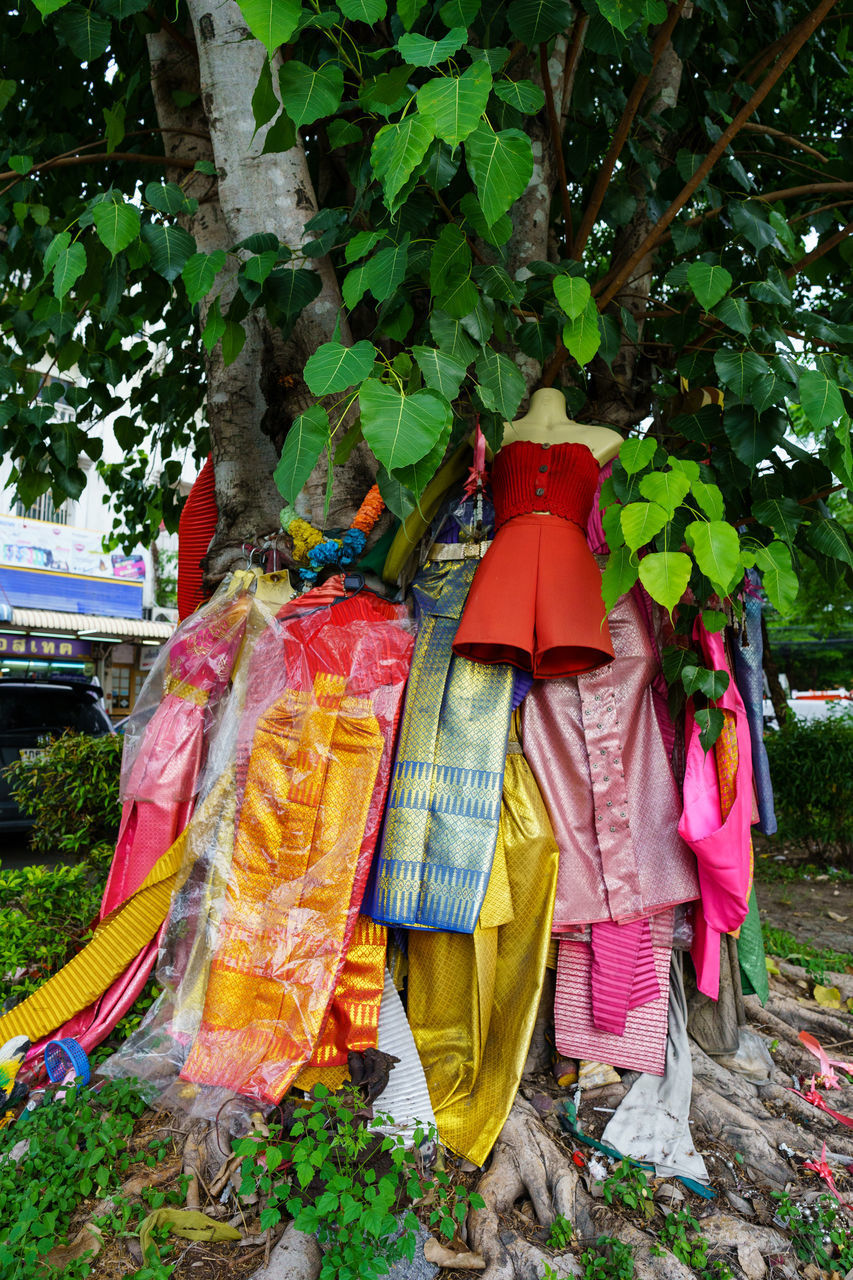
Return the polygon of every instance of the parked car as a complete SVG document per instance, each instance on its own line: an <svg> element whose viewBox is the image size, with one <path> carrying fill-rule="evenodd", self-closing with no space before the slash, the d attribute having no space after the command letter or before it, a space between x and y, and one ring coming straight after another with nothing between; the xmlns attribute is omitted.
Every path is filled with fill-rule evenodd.
<svg viewBox="0 0 853 1280"><path fill-rule="evenodd" d="M69 730L96 736L114 733L113 727L103 705L101 691L98 685L71 679L28 679L8 677L0 679L0 832L24 831L33 824L30 818L21 813L11 794L4 770L20 757L31 757L42 752L50 740Z"/></svg>

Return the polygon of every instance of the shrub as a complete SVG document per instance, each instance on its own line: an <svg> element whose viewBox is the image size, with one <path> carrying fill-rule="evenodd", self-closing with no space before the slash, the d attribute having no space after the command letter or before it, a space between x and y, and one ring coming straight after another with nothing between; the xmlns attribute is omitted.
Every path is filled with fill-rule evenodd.
<svg viewBox="0 0 853 1280"><path fill-rule="evenodd" d="M10 787L20 810L35 820L31 838L32 849L43 854L62 852L87 857L102 851L104 845L114 846L120 819L119 783L123 740L114 734L96 738L80 734L68 733L53 741L43 753L31 759L19 759L7 769Z"/></svg>
<svg viewBox="0 0 853 1280"><path fill-rule="evenodd" d="M767 734L766 740L780 837L804 843L809 850L824 857L831 854L853 865L853 715L847 712L831 715L827 719L808 721L793 716L782 730Z"/></svg>
<svg viewBox="0 0 853 1280"><path fill-rule="evenodd" d="M0 979L2 986L1 1005L28 995L63 965L78 948L89 925L97 915L103 890L103 876L96 875L91 863L82 862L73 866L60 865L52 868L37 866L14 869L0 869L0 917L4 923L0 935Z"/></svg>

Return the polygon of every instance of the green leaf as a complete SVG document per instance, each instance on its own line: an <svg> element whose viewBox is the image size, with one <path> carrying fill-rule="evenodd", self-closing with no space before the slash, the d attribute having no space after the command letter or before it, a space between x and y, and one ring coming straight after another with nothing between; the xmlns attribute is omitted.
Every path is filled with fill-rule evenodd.
<svg viewBox="0 0 853 1280"><path fill-rule="evenodd" d="M754 325L750 308L748 302L743 299L730 296L725 298L714 308L714 313L727 327L748 337L751 333Z"/></svg>
<svg viewBox="0 0 853 1280"><path fill-rule="evenodd" d="M536 114L543 108L545 101L544 91L528 80L515 81L506 79L495 82L493 86L493 91L498 98L515 109L525 114Z"/></svg>
<svg viewBox="0 0 853 1280"><path fill-rule="evenodd" d="M140 234L140 218L138 210L130 204L112 199L95 205L92 210L92 216L97 236L113 256L124 249Z"/></svg>
<svg viewBox="0 0 853 1280"><path fill-rule="evenodd" d="M33 0L36 8L42 17L44 19L65 6L70 0Z"/></svg>
<svg viewBox="0 0 853 1280"><path fill-rule="evenodd" d="M87 262L84 246L79 241L70 244L59 252L53 268L53 291L55 296L60 299L66 295L76 280L82 275L86 268Z"/></svg>
<svg viewBox="0 0 853 1280"><path fill-rule="evenodd" d="M639 578L651 597L671 612L683 595L687 587L692 569L692 562L687 554L680 552L664 552L662 553L650 553L641 559L639 567Z"/></svg>
<svg viewBox="0 0 853 1280"><path fill-rule="evenodd" d="M756 203L749 201L732 202L729 207L732 220L735 230L749 241L757 251L775 243L777 237L774 229L770 224L763 208Z"/></svg>
<svg viewBox="0 0 853 1280"><path fill-rule="evenodd" d="M408 259L409 238L407 234L400 244L392 245L376 253L366 264L368 287L378 301L383 301L391 297L405 278Z"/></svg>
<svg viewBox="0 0 853 1280"><path fill-rule="evenodd" d="M511 218L504 214L491 224L487 222L479 202L473 193L467 192L460 201L460 210L475 232L480 238L497 247L501 247L510 239L513 230Z"/></svg>
<svg viewBox="0 0 853 1280"><path fill-rule="evenodd" d="M441 465L450 437L452 423L449 419L433 448L418 462L410 466L398 469L395 473L407 490L411 492L419 500L425 489Z"/></svg>
<svg viewBox="0 0 853 1280"><path fill-rule="evenodd" d="M422 390L409 395L399 392L396 388L370 378L362 385L359 396L364 437L379 462L390 471L415 463L433 448L452 416L450 406L432 390Z"/></svg>
<svg viewBox="0 0 853 1280"><path fill-rule="evenodd" d="M823 518L809 526L807 533L807 539L811 546L829 558L841 561L849 566L853 566L853 554L848 536L844 528L834 518Z"/></svg>
<svg viewBox="0 0 853 1280"><path fill-rule="evenodd" d="M750 391L750 397L753 406L758 413L762 413L766 409L795 396L793 385L780 377L769 367L767 371L752 384Z"/></svg>
<svg viewBox="0 0 853 1280"><path fill-rule="evenodd" d="M397 13L405 30L410 30L417 19L427 0L398 0L397 9Z"/></svg>
<svg viewBox="0 0 853 1280"><path fill-rule="evenodd" d="M314 468L330 439L330 426L328 415L323 407L315 404L309 408L294 421L286 436L281 456L274 472L274 480L285 502L292 505Z"/></svg>
<svg viewBox="0 0 853 1280"><path fill-rule="evenodd" d="M429 324L431 335L441 351L461 362L467 368L477 356L478 349L459 322L437 309L431 313Z"/></svg>
<svg viewBox="0 0 853 1280"><path fill-rule="evenodd" d="M643 0L598 0L597 6L602 16L617 30L623 34L642 16L644 9Z"/></svg>
<svg viewBox="0 0 853 1280"><path fill-rule="evenodd" d="M601 335L597 308L591 297L583 311L577 318L564 325L562 337L564 345L580 366L587 364L595 355L601 344Z"/></svg>
<svg viewBox="0 0 853 1280"><path fill-rule="evenodd" d="M724 714L721 710L714 708L701 708L694 712L695 720L700 729L699 738L703 751L707 754L718 739L723 729L724 721Z"/></svg>
<svg viewBox="0 0 853 1280"><path fill-rule="evenodd" d="M804 413L812 427L820 429L836 422L844 416L844 406L838 385L817 370L807 370L800 374L799 383L799 400Z"/></svg>
<svg viewBox="0 0 853 1280"><path fill-rule="evenodd" d="M359 101L367 110L376 112L386 117L405 103L410 96L409 80L413 70L407 65L402 65L371 79L365 80L359 91Z"/></svg>
<svg viewBox="0 0 853 1280"><path fill-rule="evenodd" d="M733 283L731 274L724 268L700 261L693 263L687 268L686 277L691 290L703 308L708 311L719 302L728 291Z"/></svg>
<svg viewBox="0 0 853 1280"><path fill-rule="evenodd" d="M451 223L442 228L430 258L430 287L434 298L439 299L443 293L453 290L470 279L472 262L472 255L466 237L457 224ZM456 311L446 307L443 302L438 302L441 308L460 320L468 310Z"/></svg>
<svg viewBox="0 0 853 1280"><path fill-rule="evenodd" d="M289 151L296 144L296 126L286 111L282 110L274 122L267 131L265 136L261 154L277 154Z"/></svg>
<svg viewBox="0 0 853 1280"><path fill-rule="evenodd" d="M724 518L725 506L722 492L716 484L708 483L696 479L691 485L693 495L700 508L711 521L718 521Z"/></svg>
<svg viewBox="0 0 853 1280"><path fill-rule="evenodd" d="M216 166L210 161L200 160L193 167L193 172L200 172L208 176L216 176L217 172Z"/></svg>
<svg viewBox="0 0 853 1280"><path fill-rule="evenodd" d="M363 136L363 130L353 122L338 118L329 122L326 130L330 148L334 150L361 141Z"/></svg>
<svg viewBox="0 0 853 1280"><path fill-rule="evenodd" d="M314 122L319 119L333 115L339 107L343 93L343 72L337 64L329 63L316 70L297 60L290 60L279 69L279 83L282 102L288 114L297 127Z"/></svg>
<svg viewBox="0 0 853 1280"><path fill-rule="evenodd" d="M342 295L345 305L351 310L355 308L363 297L369 286L370 263L362 263L349 272L344 278L341 288Z"/></svg>
<svg viewBox="0 0 853 1280"><path fill-rule="evenodd" d="M174 281L181 273L190 256L196 252L195 241L184 229L178 226L155 223L150 223L142 226L142 237L149 245L151 252L151 264L156 272L169 281Z"/></svg>
<svg viewBox="0 0 853 1280"><path fill-rule="evenodd" d="M384 237L386 233L382 231L359 231L348 241L345 250L345 261L349 264L356 261L371 251Z"/></svg>
<svg viewBox="0 0 853 1280"><path fill-rule="evenodd" d="M387 10L386 0L336 0L338 7L347 19L359 21L372 25L386 16Z"/></svg>
<svg viewBox="0 0 853 1280"><path fill-rule="evenodd" d="M421 371L425 385L439 392L450 403L458 396L460 387L466 373L466 365L459 359L434 348L425 346L414 346L411 351Z"/></svg>
<svg viewBox="0 0 853 1280"><path fill-rule="evenodd" d="M449 29L458 26L469 28L480 11L481 5L481 0L449 0L439 9L440 18Z"/></svg>
<svg viewBox="0 0 853 1280"><path fill-rule="evenodd" d="M279 109L279 101L274 91L271 68L269 61L265 59L262 65L258 81L251 102L252 112L255 124L255 132L270 121L277 113Z"/></svg>
<svg viewBox="0 0 853 1280"><path fill-rule="evenodd" d="M106 148L108 153L112 153L119 146L125 135L125 124L126 110L123 103L119 102L112 108L106 107L102 109L105 125Z"/></svg>
<svg viewBox="0 0 853 1280"><path fill-rule="evenodd" d="M627 547L633 552L649 543L669 522L669 513L655 502L633 502L619 508L619 519Z"/></svg>
<svg viewBox="0 0 853 1280"><path fill-rule="evenodd" d="M380 466L376 478L379 489L386 506L402 523L415 508L415 502L414 495L395 477L389 475L385 468ZM359 1217L362 1211L358 1209Z"/></svg>
<svg viewBox="0 0 853 1280"><path fill-rule="evenodd" d="M761 414L756 414L750 405L727 408L723 416L724 427L735 454L747 467L754 468L761 461L769 456L774 448L784 437L786 420L783 414L775 409L770 409Z"/></svg>
<svg viewBox="0 0 853 1280"><path fill-rule="evenodd" d="M398 122L383 126L376 135L371 150L371 166L383 188L385 202L392 215L396 210L395 198L407 182L415 169L422 161L433 139L433 132L418 114L413 113Z"/></svg>
<svg viewBox="0 0 853 1280"><path fill-rule="evenodd" d="M467 138L477 126L487 103L492 83L491 71L484 61L474 63L459 76L445 76L432 79L419 89L417 99L419 111L435 134L453 147Z"/></svg>
<svg viewBox="0 0 853 1280"><path fill-rule="evenodd" d="M526 392L526 385L523 377L516 365L510 358L487 347L482 352L475 362L475 372L479 385L480 395L485 407L499 413L505 421L512 420Z"/></svg>
<svg viewBox="0 0 853 1280"><path fill-rule="evenodd" d="M192 205L180 187L174 183L149 182L145 188L145 197L148 203L161 212L168 214L175 214L192 210Z"/></svg>
<svg viewBox="0 0 853 1280"><path fill-rule="evenodd" d="M570 28L574 17L573 6L566 0L513 0L507 12L507 20L514 36L530 48L548 41L555 35Z"/></svg>
<svg viewBox="0 0 853 1280"><path fill-rule="evenodd" d="M639 570L639 563L627 546L622 546L611 551L602 575L602 596L608 613L617 601L633 586L637 579Z"/></svg>
<svg viewBox="0 0 853 1280"><path fill-rule="evenodd" d="M232 320L227 319L221 340L222 345L223 361L226 367L234 363L245 345L246 335L242 325Z"/></svg>
<svg viewBox="0 0 853 1280"><path fill-rule="evenodd" d="M777 536L789 543L793 542L797 529L806 515L805 509L791 497L768 498L752 505L752 515L761 523L770 527Z"/></svg>
<svg viewBox="0 0 853 1280"><path fill-rule="evenodd" d="M797 577L792 566L791 553L785 542L775 540L767 546L756 548L755 559L756 565L761 572L763 585L772 605L782 614L787 614L793 609L798 593L799 586Z"/></svg>
<svg viewBox="0 0 853 1280"><path fill-rule="evenodd" d="M628 475L636 474L651 462L657 449L657 442L652 438L646 437L641 439L629 438L623 442L618 455L618 460Z"/></svg>
<svg viewBox="0 0 853 1280"><path fill-rule="evenodd" d="M274 268L278 260L278 250L269 250L259 254L255 255L246 260L241 266L240 270L245 279L255 284L263 284Z"/></svg>
<svg viewBox="0 0 853 1280"><path fill-rule="evenodd" d="M693 521L686 526L685 538L692 551L701 572L710 579L720 595L726 596L742 577L743 569L740 558L740 544L738 534L734 527L722 520L712 521Z"/></svg>
<svg viewBox="0 0 853 1280"><path fill-rule="evenodd" d="M300 0L238 0L240 10L251 32L265 47L271 58L280 45L288 43L299 23L302 11Z"/></svg>
<svg viewBox="0 0 853 1280"><path fill-rule="evenodd" d="M676 470L665 472L652 472L642 477L639 483L639 491L642 496L664 508L672 516L690 490L690 481L686 476Z"/></svg>
<svg viewBox="0 0 853 1280"><path fill-rule="evenodd" d="M584 278L561 275L554 278L553 288L557 301L567 316L572 320L577 319L586 309L591 297L591 288Z"/></svg>
<svg viewBox="0 0 853 1280"><path fill-rule="evenodd" d="M343 391L352 386L363 381L369 374L377 357L376 349L370 341L362 340L350 348L335 342L325 342L308 360L304 369L304 379L312 394L319 397Z"/></svg>
<svg viewBox="0 0 853 1280"><path fill-rule="evenodd" d="M288 320L294 320L318 295L322 287L320 277L316 271L305 269L275 269L264 283L264 296L280 309Z"/></svg>
<svg viewBox="0 0 853 1280"><path fill-rule="evenodd" d="M17 87L15 81L8 79L0 79L0 112L2 112L14 96Z"/></svg>
<svg viewBox="0 0 853 1280"><path fill-rule="evenodd" d="M747 350L732 351L728 350L718 350L714 356L714 364L720 380L734 392L738 399L747 400L751 387L758 379L770 371L765 360L755 352Z"/></svg>
<svg viewBox="0 0 853 1280"><path fill-rule="evenodd" d="M397 41L397 47L404 61L412 66L431 67L447 60L466 43L468 33L466 27L453 27L442 39L434 40L419 34L406 34Z"/></svg>
<svg viewBox="0 0 853 1280"><path fill-rule="evenodd" d="M475 279L484 293L491 298L514 305L518 305L524 296L525 288L523 282L513 280L505 270L496 263L486 263L475 266L473 274Z"/></svg>
<svg viewBox="0 0 853 1280"><path fill-rule="evenodd" d="M206 322L202 334L202 341L209 354L219 341L224 333L226 323L221 314L219 297L215 298L208 311Z"/></svg>
<svg viewBox="0 0 853 1280"><path fill-rule="evenodd" d="M30 155L11 155L8 161L10 168L22 176L28 174L33 165L34 157Z"/></svg>
<svg viewBox="0 0 853 1280"><path fill-rule="evenodd" d="M83 63L87 63L101 56L107 49L110 41L111 27L110 22L93 11L76 4L70 4L64 11L56 23L56 27L73 54Z"/></svg>
<svg viewBox="0 0 853 1280"><path fill-rule="evenodd" d="M488 224L493 225L525 191L533 172L533 156L531 142L527 135L518 130L510 129L496 133L488 126L482 123L469 135L465 144L466 165L476 187L481 208Z"/></svg>

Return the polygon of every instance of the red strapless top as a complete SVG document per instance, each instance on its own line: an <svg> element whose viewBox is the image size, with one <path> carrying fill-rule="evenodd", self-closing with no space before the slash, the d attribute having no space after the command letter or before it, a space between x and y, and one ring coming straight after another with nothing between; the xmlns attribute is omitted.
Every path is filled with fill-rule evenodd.
<svg viewBox="0 0 853 1280"><path fill-rule="evenodd" d="M599 464L587 445L569 442L553 445L522 441L515 441L503 447L496 455L491 474L491 482L496 528L517 516L534 512L549 512L586 528L600 474Z"/></svg>

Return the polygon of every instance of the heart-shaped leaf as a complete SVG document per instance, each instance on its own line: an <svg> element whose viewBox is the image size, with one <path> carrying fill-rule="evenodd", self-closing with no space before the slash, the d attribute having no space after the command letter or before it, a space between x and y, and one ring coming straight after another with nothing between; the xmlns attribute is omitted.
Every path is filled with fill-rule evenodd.
<svg viewBox="0 0 853 1280"><path fill-rule="evenodd" d="M691 264L686 271L687 282L702 307L707 311L717 304L729 290L733 282L731 274L723 267L700 261Z"/></svg>
<svg viewBox="0 0 853 1280"><path fill-rule="evenodd" d="M561 31L568 31L574 18L574 10L568 0L513 0L507 12L507 20L514 36L531 48L546 42Z"/></svg>
<svg viewBox="0 0 853 1280"><path fill-rule="evenodd" d="M195 304L209 292L213 285L216 276L225 264L226 254L224 250L217 250L209 254L201 253L193 254L186 262L181 273L190 303Z"/></svg>
<svg viewBox="0 0 853 1280"><path fill-rule="evenodd" d="M86 269L87 261L86 254L83 244L77 241L61 249L56 258L53 268L53 293L59 299L63 298Z"/></svg>
<svg viewBox="0 0 853 1280"><path fill-rule="evenodd" d="M433 390L423 390L410 394L401 393L397 388L374 379L369 379L362 385L359 395L363 435L373 453L387 470L392 471L415 463L432 449L452 416L450 405Z"/></svg>
<svg viewBox="0 0 853 1280"><path fill-rule="evenodd" d="M140 233L140 218L138 210L131 204L113 199L96 204L91 211L97 236L113 256L125 249Z"/></svg>
<svg viewBox="0 0 853 1280"><path fill-rule="evenodd" d="M639 577L650 596L670 612L683 596L687 587L692 569L692 562L687 554L680 552L649 553L641 559L639 567Z"/></svg>
<svg viewBox="0 0 853 1280"><path fill-rule="evenodd" d="M669 520L669 513L655 502L634 502L621 507L619 511L621 525L626 544L631 551L636 551L648 543L665 527Z"/></svg>
<svg viewBox="0 0 853 1280"><path fill-rule="evenodd" d="M295 420L287 434L281 456L274 472L274 479L279 491L287 504L292 505L314 468L330 438L330 423L325 409L319 405L313 405Z"/></svg>
<svg viewBox="0 0 853 1280"><path fill-rule="evenodd" d="M554 278L553 286L554 293L559 304L567 316L573 320L582 314L587 307L591 297L591 288L584 278L561 275Z"/></svg>
<svg viewBox="0 0 853 1280"><path fill-rule="evenodd" d="M695 719L700 731L699 738L702 749L707 754L714 745L722 732L724 724L724 712L716 708L703 708L695 711Z"/></svg>
<svg viewBox="0 0 853 1280"><path fill-rule="evenodd" d="M377 355L375 347L369 341L363 340L350 347L334 342L326 342L307 360L304 370L304 379L311 392L318 397L342 391L361 382L370 374Z"/></svg>
<svg viewBox="0 0 853 1280"><path fill-rule="evenodd" d="M599 315L594 301L590 298L581 314L564 326L562 336L564 345L580 366L586 365L594 356L601 345L601 332L599 324Z"/></svg>
<svg viewBox="0 0 853 1280"><path fill-rule="evenodd" d="M544 91L528 80L515 81L511 80L501 80L494 83L493 90L498 98L515 109L525 114L536 114L543 108L545 101Z"/></svg>
<svg viewBox="0 0 853 1280"><path fill-rule="evenodd" d="M500 414L505 421L512 420L526 392L526 384L521 373L513 361L506 356L488 347L482 351L475 364L475 372L479 385L481 398L486 407Z"/></svg>
<svg viewBox="0 0 853 1280"><path fill-rule="evenodd" d="M406 34L398 40L397 47L404 61L412 66L431 67L447 60L466 43L468 36L467 27L454 27L442 38L435 40L419 34Z"/></svg>
<svg viewBox="0 0 853 1280"><path fill-rule="evenodd" d="M466 373L466 366L460 359L431 347L423 346L413 346L412 351L427 386L437 391L447 400L451 402L458 396L460 387Z"/></svg>
<svg viewBox="0 0 853 1280"><path fill-rule="evenodd" d="M715 701L720 698L729 686L730 680L728 673L722 670L713 670L703 667L689 664L684 666L681 672L681 679L685 692L689 697L698 692L709 699Z"/></svg>
<svg viewBox="0 0 853 1280"><path fill-rule="evenodd" d="M637 579L639 570L639 563L626 545L611 551L602 575L602 595L606 610L610 611L618 600L633 586Z"/></svg>
<svg viewBox="0 0 853 1280"><path fill-rule="evenodd" d="M289 117L297 127L311 123L334 114L339 106L343 95L343 73L340 67L333 63L328 63L316 70L297 60L289 60L279 69L279 83L282 103Z"/></svg>
<svg viewBox="0 0 853 1280"><path fill-rule="evenodd" d="M302 11L300 0L238 0L240 10L252 34L263 43L271 58L280 45L288 43L299 23Z"/></svg>
<svg viewBox="0 0 853 1280"><path fill-rule="evenodd" d="M690 481L686 476L676 471L652 472L642 477L639 483L639 493L650 501L657 503L672 515L690 490Z"/></svg>
<svg viewBox="0 0 853 1280"><path fill-rule="evenodd" d="M725 521L694 521L686 526L685 537L692 550L701 572L711 580L720 595L725 596L742 576L743 570L740 558L740 544L737 531Z"/></svg>
<svg viewBox="0 0 853 1280"><path fill-rule="evenodd" d="M838 385L817 370L808 370L800 374L799 383L799 400L804 413L812 426L819 429L838 421L844 416L844 405Z"/></svg>
<svg viewBox="0 0 853 1280"><path fill-rule="evenodd" d="M751 388L758 379L769 372L769 368L765 360L755 352L746 350L735 351L729 350L719 350L714 357L714 364L721 381L732 390L739 400L747 399Z"/></svg>
<svg viewBox="0 0 853 1280"><path fill-rule="evenodd" d="M467 138L477 126L485 109L492 86L492 75L487 62L479 61L474 63L459 76L441 76L428 81L418 92L418 111L435 135L454 147Z"/></svg>
<svg viewBox="0 0 853 1280"><path fill-rule="evenodd" d="M762 574L762 582L769 599L778 612L786 614L792 610L797 598L799 587L798 579L793 569L790 550L783 541L775 540L766 546L758 548L755 554L755 562Z"/></svg>
<svg viewBox="0 0 853 1280"><path fill-rule="evenodd" d="M619 462L628 475L636 474L651 462L657 448L657 442L652 438L646 437L641 439L629 438L623 442L618 455Z"/></svg>
<svg viewBox="0 0 853 1280"><path fill-rule="evenodd" d="M525 191L533 172L533 154L530 138L519 130L509 129L497 133L483 123L470 133L465 142L466 165L477 189L480 204L488 224L493 225Z"/></svg>
<svg viewBox="0 0 853 1280"><path fill-rule="evenodd" d="M179 276L190 256L196 252L196 245L193 237L180 226L157 223L150 223L142 226L142 237L150 247L151 255L151 263L154 270L171 282Z"/></svg>
<svg viewBox="0 0 853 1280"><path fill-rule="evenodd" d="M432 130L417 113L413 113L399 122L383 126L376 135L371 151L371 163L374 171L383 188L386 205L391 213L395 212L396 204L395 199L425 155L433 139Z"/></svg>

